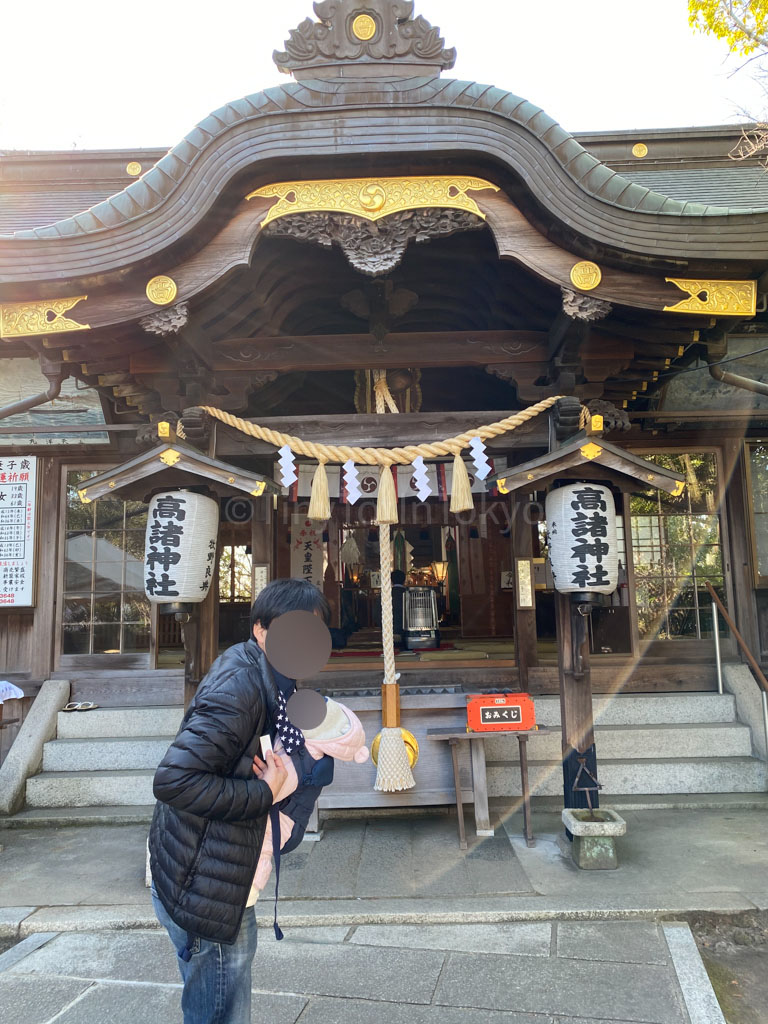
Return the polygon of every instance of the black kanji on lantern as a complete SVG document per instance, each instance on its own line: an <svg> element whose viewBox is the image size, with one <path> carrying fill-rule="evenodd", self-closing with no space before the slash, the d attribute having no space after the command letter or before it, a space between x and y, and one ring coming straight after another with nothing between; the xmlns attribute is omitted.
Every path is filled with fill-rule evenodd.
<svg viewBox="0 0 768 1024"><path fill-rule="evenodd" d="M601 562L603 556L610 552L610 547L604 540L595 540L591 542L586 539L581 539L577 544L572 547L572 551L571 558L582 562L587 556L591 556Z"/></svg>
<svg viewBox="0 0 768 1024"><path fill-rule="evenodd" d="M170 567L179 563L181 559L181 554L170 550L170 548L165 547L160 550L152 549L147 553L146 560L147 565L153 569L160 567L167 572Z"/></svg>
<svg viewBox="0 0 768 1024"><path fill-rule="evenodd" d="M573 496L575 500L571 502L572 509L578 511L583 509L588 511L592 510L607 511L607 505L605 500L601 491L591 487L586 486L574 492Z"/></svg>
<svg viewBox="0 0 768 1024"><path fill-rule="evenodd" d="M161 546L179 547L184 532L183 527L172 521L161 523L155 521L152 525L149 537L149 544L154 545L160 544Z"/></svg>
<svg viewBox="0 0 768 1024"><path fill-rule="evenodd" d="M576 515L572 518L573 528L572 533L574 538L582 538L587 536L595 538L603 538L608 536L608 520L606 516L602 516L596 510L591 516L581 511L577 511Z"/></svg>
<svg viewBox="0 0 768 1024"><path fill-rule="evenodd" d="M186 504L185 499L167 495L169 496L158 497L154 512L155 519L175 519L181 523L186 517L186 512L182 506Z"/></svg>
<svg viewBox="0 0 768 1024"><path fill-rule="evenodd" d="M163 573L158 579L152 571L147 576L146 583L146 589L148 594L153 597L175 597L179 596L179 591L170 588L177 587L177 581L170 578L167 572Z"/></svg>

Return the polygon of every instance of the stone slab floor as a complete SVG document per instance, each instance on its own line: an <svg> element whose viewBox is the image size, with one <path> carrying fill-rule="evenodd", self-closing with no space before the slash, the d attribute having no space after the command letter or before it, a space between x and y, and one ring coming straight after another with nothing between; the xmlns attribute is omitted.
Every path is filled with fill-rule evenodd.
<svg viewBox="0 0 768 1024"><path fill-rule="evenodd" d="M253 1024L516 1024L683 1024L722 1021L716 1014L701 1016L696 1001L709 998L706 985L690 988L686 966L675 952L676 946L695 946L686 925L661 925L651 921L570 921L463 925L369 926L295 929L279 944L263 929L254 968ZM134 1024L137 1020L178 1024L180 991L174 952L165 933L146 931L113 931L32 935L0 956L0 1024Z"/></svg>

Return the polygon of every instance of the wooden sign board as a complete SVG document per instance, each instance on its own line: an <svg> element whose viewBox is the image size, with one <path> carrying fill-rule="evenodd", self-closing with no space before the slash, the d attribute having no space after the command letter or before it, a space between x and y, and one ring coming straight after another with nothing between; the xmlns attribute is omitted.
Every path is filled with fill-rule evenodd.
<svg viewBox="0 0 768 1024"><path fill-rule="evenodd" d="M28 607L34 605L37 469L37 458L33 456L3 456L0 460L0 607Z"/></svg>
<svg viewBox="0 0 768 1024"><path fill-rule="evenodd" d="M467 732L486 732L515 730L524 731L536 729L534 702L528 694L511 693L509 694L492 694L469 696L467 703Z"/></svg>

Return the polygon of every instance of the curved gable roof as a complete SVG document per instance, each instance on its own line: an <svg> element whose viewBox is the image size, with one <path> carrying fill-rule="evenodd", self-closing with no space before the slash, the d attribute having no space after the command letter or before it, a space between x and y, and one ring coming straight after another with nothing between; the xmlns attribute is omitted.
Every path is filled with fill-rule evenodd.
<svg viewBox="0 0 768 1024"><path fill-rule="evenodd" d="M231 102L205 118L152 168L120 192L81 213L46 226L0 236L0 271L6 281L19 280L12 264L39 256L41 273L21 275L28 280L63 275L109 271L161 250L195 228L236 175L266 159L404 153L489 157L518 174L535 200L553 217L581 235L608 247L655 257L711 258L714 238L719 258L768 259L768 208L716 206L665 196L616 172L586 151L571 135L534 104L504 90L476 83L433 78L395 81L332 82L326 81L293 82Z"/></svg>

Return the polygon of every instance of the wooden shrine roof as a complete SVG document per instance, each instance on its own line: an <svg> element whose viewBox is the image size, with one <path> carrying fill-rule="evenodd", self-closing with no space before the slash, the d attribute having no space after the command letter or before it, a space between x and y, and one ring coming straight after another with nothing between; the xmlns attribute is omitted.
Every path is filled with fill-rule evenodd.
<svg viewBox="0 0 768 1024"><path fill-rule="evenodd" d="M230 192L245 173L260 174L258 163L268 160L298 168L324 159L352 174L359 159L433 167L448 158L475 173L478 166L494 164L497 183L528 200L571 237L573 232L607 251L662 258L768 260L768 210L757 212L743 205L714 205L662 195L605 165L534 104L503 90L471 82L420 79L292 82L227 104L206 118L150 169L111 197L78 214L52 224L0 236L0 273L6 282L29 282L120 269L162 252L201 224L218 200ZM367 112L363 122L358 115L362 104Z"/></svg>

